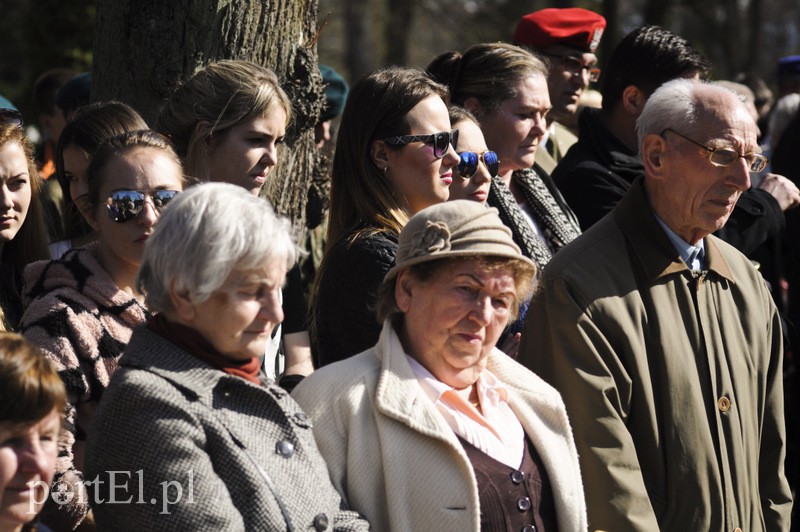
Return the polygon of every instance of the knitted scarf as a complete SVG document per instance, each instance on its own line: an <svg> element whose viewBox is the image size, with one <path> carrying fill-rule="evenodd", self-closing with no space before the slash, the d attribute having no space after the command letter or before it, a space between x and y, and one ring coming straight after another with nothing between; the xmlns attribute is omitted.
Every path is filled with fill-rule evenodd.
<svg viewBox="0 0 800 532"><path fill-rule="evenodd" d="M494 177L491 183L488 201L489 205L498 209L501 220L511 229L513 239L525 255L533 260L540 270L548 263L554 253L578 236L580 231L577 221L564 212L537 173L532 168L513 172L512 181L518 185L533 216L548 241L543 241L532 228L511 192L500 177Z"/></svg>

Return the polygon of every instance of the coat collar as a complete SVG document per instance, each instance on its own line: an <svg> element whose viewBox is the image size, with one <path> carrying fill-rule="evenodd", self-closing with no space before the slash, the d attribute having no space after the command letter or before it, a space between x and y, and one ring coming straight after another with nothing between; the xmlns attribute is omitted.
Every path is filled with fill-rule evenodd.
<svg viewBox="0 0 800 532"><path fill-rule="evenodd" d="M653 213L646 196L643 178L638 178L614 210L614 215L631 248L632 253L643 267L648 279L652 281L664 276L690 271L659 224ZM733 274L719 247L715 237L710 235L704 238L705 252L709 271L735 284Z"/></svg>
<svg viewBox="0 0 800 532"><path fill-rule="evenodd" d="M146 370L162 377L195 398L209 404L213 401L214 394L220 386L235 385L245 385L257 388L261 387L212 367L145 326L141 326L135 329L119 363L121 367L128 367Z"/></svg>
<svg viewBox="0 0 800 532"><path fill-rule="evenodd" d="M406 358L406 354L395 330L396 319L385 320L380 338L374 350L375 355L382 365L376 391L376 406L382 413L407 425L415 430L433 437L442 438L443 434L450 436L446 440L454 438L453 432L426 396ZM489 357L487 367L509 392L508 401L529 434L531 427L519 410L522 404L535 404L540 413L546 417L557 415L561 407L561 397L538 377L522 368L495 347Z"/></svg>

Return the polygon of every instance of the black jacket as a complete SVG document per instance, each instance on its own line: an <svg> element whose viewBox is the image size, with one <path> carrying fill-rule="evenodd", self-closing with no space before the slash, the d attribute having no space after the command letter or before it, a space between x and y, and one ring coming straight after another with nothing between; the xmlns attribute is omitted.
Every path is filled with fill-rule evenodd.
<svg viewBox="0 0 800 532"><path fill-rule="evenodd" d="M637 154L630 150L602 124L599 110L585 109L579 116L579 141L573 145L552 174L553 179L564 197L577 216L584 231L613 209L630 187L637 176L644 175L644 167ZM768 192L758 189L749 189L742 194L726 225L716 235L749 256L771 238L776 236L785 224L784 216L777 201Z"/></svg>
<svg viewBox="0 0 800 532"><path fill-rule="evenodd" d="M343 238L326 252L324 275L320 280L313 306L314 357L316 368L357 354L377 344L382 326L376 316L376 299L378 290L386 274L394 264L397 247L397 237L390 233L379 232L371 235L360 237L350 244L350 238Z"/></svg>

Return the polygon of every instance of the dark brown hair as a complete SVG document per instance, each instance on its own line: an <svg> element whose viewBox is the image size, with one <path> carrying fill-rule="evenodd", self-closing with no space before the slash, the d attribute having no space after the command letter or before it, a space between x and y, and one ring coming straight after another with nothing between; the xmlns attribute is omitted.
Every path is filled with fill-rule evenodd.
<svg viewBox="0 0 800 532"><path fill-rule="evenodd" d="M147 129L147 125L143 118L132 108L124 103L116 101L106 101L96 103L80 108L72 114L64 128L59 139L56 152L56 174L63 193L62 220L65 238L78 238L91 232L92 230L70 196L69 187L69 179L66 174L63 152L70 147L78 148L90 157L105 140L132 131Z"/></svg>

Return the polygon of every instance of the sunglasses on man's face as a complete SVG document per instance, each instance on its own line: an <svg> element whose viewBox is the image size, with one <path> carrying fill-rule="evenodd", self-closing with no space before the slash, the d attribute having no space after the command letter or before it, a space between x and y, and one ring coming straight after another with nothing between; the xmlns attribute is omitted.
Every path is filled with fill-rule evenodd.
<svg viewBox="0 0 800 532"><path fill-rule="evenodd" d="M151 199L153 206L159 213L180 192L173 190L139 191L133 190L119 190L112 193L106 202L107 210L109 216L114 222L123 223L134 219L143 209L145 205L147 196Z"/></svg>
<svg viewBox="0 0 800 532"><path fill-rule="evenodd" d="M442 132L426 135L406 135L389 137L382 140L387 144L393 146L403 146L413 142L421 142L433 145L433 153L436 158L440 159L444 157L448 151L450 145L456 150L458 135L458 128L448 132Z"/></svg>
<svg viewBox="0 0 800 532"><path fill-rule="evenodd" d="M0 124L6 125L7 124L16 126L22 128L24 124L23 118L21 113L13 109L6 108L2 108L0 111Z"/></svg>
<svg viewBox="0 0 800 532"><path fill-rule="evenodd" d="M468 179L475 175L477 171L479 163L482 161L487 169L491 177L496 177L499 172L499 164L500 162L496 153L492 151L486 151L481 154L471 151L464 151L459 153L460 160L456 168L459 175L464 179Z"/></svg>

